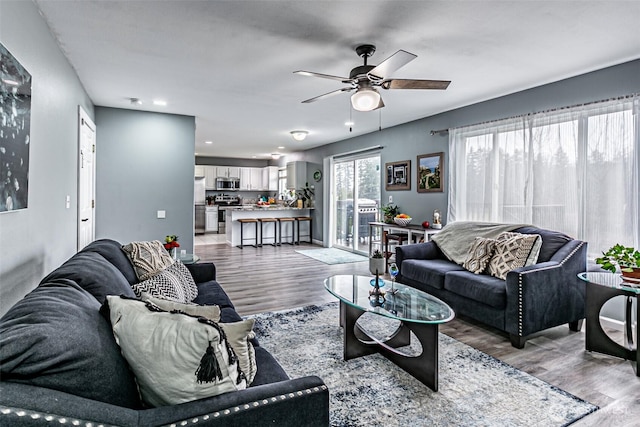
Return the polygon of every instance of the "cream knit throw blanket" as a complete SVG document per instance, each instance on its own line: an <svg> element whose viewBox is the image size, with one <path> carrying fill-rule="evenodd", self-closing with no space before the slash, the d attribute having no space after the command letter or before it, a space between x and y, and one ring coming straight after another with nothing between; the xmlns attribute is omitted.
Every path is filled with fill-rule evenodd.
<svg viewBox="0 0 640 427"><path fill-rule="evenodd" d="M438 233L431 238L437 245L448 259L460 265L462 265L466 259L469 250L476 237L490 238L493 239L497 238L502 232L509 231L526 226L526 224L505 224L464 221L449 223Z"/></svg>

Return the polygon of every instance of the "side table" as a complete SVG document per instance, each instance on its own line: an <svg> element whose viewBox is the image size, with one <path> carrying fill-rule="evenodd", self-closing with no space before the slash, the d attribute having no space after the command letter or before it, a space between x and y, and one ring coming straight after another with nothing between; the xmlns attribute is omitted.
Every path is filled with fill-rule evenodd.
<svg viewBox="0 0 640 427"><path fill-rule="evenodd" d="M619 274L592 272L585 272L577 275L580 279L586 282L586 342L585 346L587 351L594 351L605 354L619 357L629 360L635 361L636 376L640 376L640 360L638 346L638 340L640 336L637 325L635 337L633 335L632 299L636 298L636 323L640 317L640 305L637 300L640 293L640 288L631 284L624 282ZM600 322L600 312L603 305L615 296L622 296L626 297L625 307L624 346L613 341L604 331Z"/></svg>
<svg viewBox="0 0 640 427"><path fill-rule="evenodd" d="M184 264L193 264L197 263L200 259L200 257L194 254L187 253L187 254L182 255L178 255L177 258L179 260Z"/></svg>

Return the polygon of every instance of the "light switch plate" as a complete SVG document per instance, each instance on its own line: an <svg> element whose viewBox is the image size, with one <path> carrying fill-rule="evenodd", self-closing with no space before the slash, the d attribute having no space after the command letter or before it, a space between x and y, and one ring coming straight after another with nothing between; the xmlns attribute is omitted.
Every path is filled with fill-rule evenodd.
<svg viewBox="0 0 640 427"><path fill-rule="evenodd" d="M390 194L389 199L389 203L393 203L393 198Z"/></svg>
<svg viewBox="0 0 640 427"><path fill-rule="evenodd" d="M157 217L158 219L162 219L166 218L166 211L164 210L158 210L157 213Z"/></svg>

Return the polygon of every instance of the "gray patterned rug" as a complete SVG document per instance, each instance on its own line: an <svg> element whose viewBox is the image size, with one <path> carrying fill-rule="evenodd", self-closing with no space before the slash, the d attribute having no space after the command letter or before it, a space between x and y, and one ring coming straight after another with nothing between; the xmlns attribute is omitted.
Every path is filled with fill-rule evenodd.
<svg viewBox="0 0 640 427"><path fill-rule="evenodd" d="M262 345L270 351L292 378L308 375L317 375L323 379L330 391L330 418L332 426L559 426L567 425L597 410L595 406L451 338L440 333L439 350L439 392L434 392L382 356L375 354L344 362L342 358L342 331L338 324L338 302L320 306L311 306L295 310L256 315L256 332ZM380 329L389 328L389 320L376 315L366 314L360 318ZM417 351L413 336L411 351Z"/></svg>
<svg viewBox="0 0 640 427"><path fill-rule="evenodd" d="M319 249L296 250L296 252L330 265L337 264L349 263L367 261L367 257L343 250L335 248L323 248Z"/></svg>

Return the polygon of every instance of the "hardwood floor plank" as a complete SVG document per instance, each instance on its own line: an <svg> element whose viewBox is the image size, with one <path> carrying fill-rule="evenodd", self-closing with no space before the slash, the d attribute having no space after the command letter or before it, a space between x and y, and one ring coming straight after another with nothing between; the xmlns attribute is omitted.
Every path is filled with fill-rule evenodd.
<svg viewBox="0 0 640 427"><path fill-rule="evenodd" d="M598 425L619 427L640 425L640 377L636 377L632 362L585 350L585 326L581 332L571 332L566 324L536 334L527 341L524 349L519 350L511 347L507 334L472 320L457 317L451 322L441 325L440 331L454 338L574 395L601 407L599 411L584 418L573 425L581 427ZM296 249L321 248L307 243L299 246L233 248L226 245L197 245L195 252L202 260L216 263L218 281L229 295L239 313L243 316L260 312L284 310L314 304L318 305L337 300L324 289L323 282L326 277L337 274L360 274L370 276L367 261L346 264L328 265L295 252Z"/></svg>

